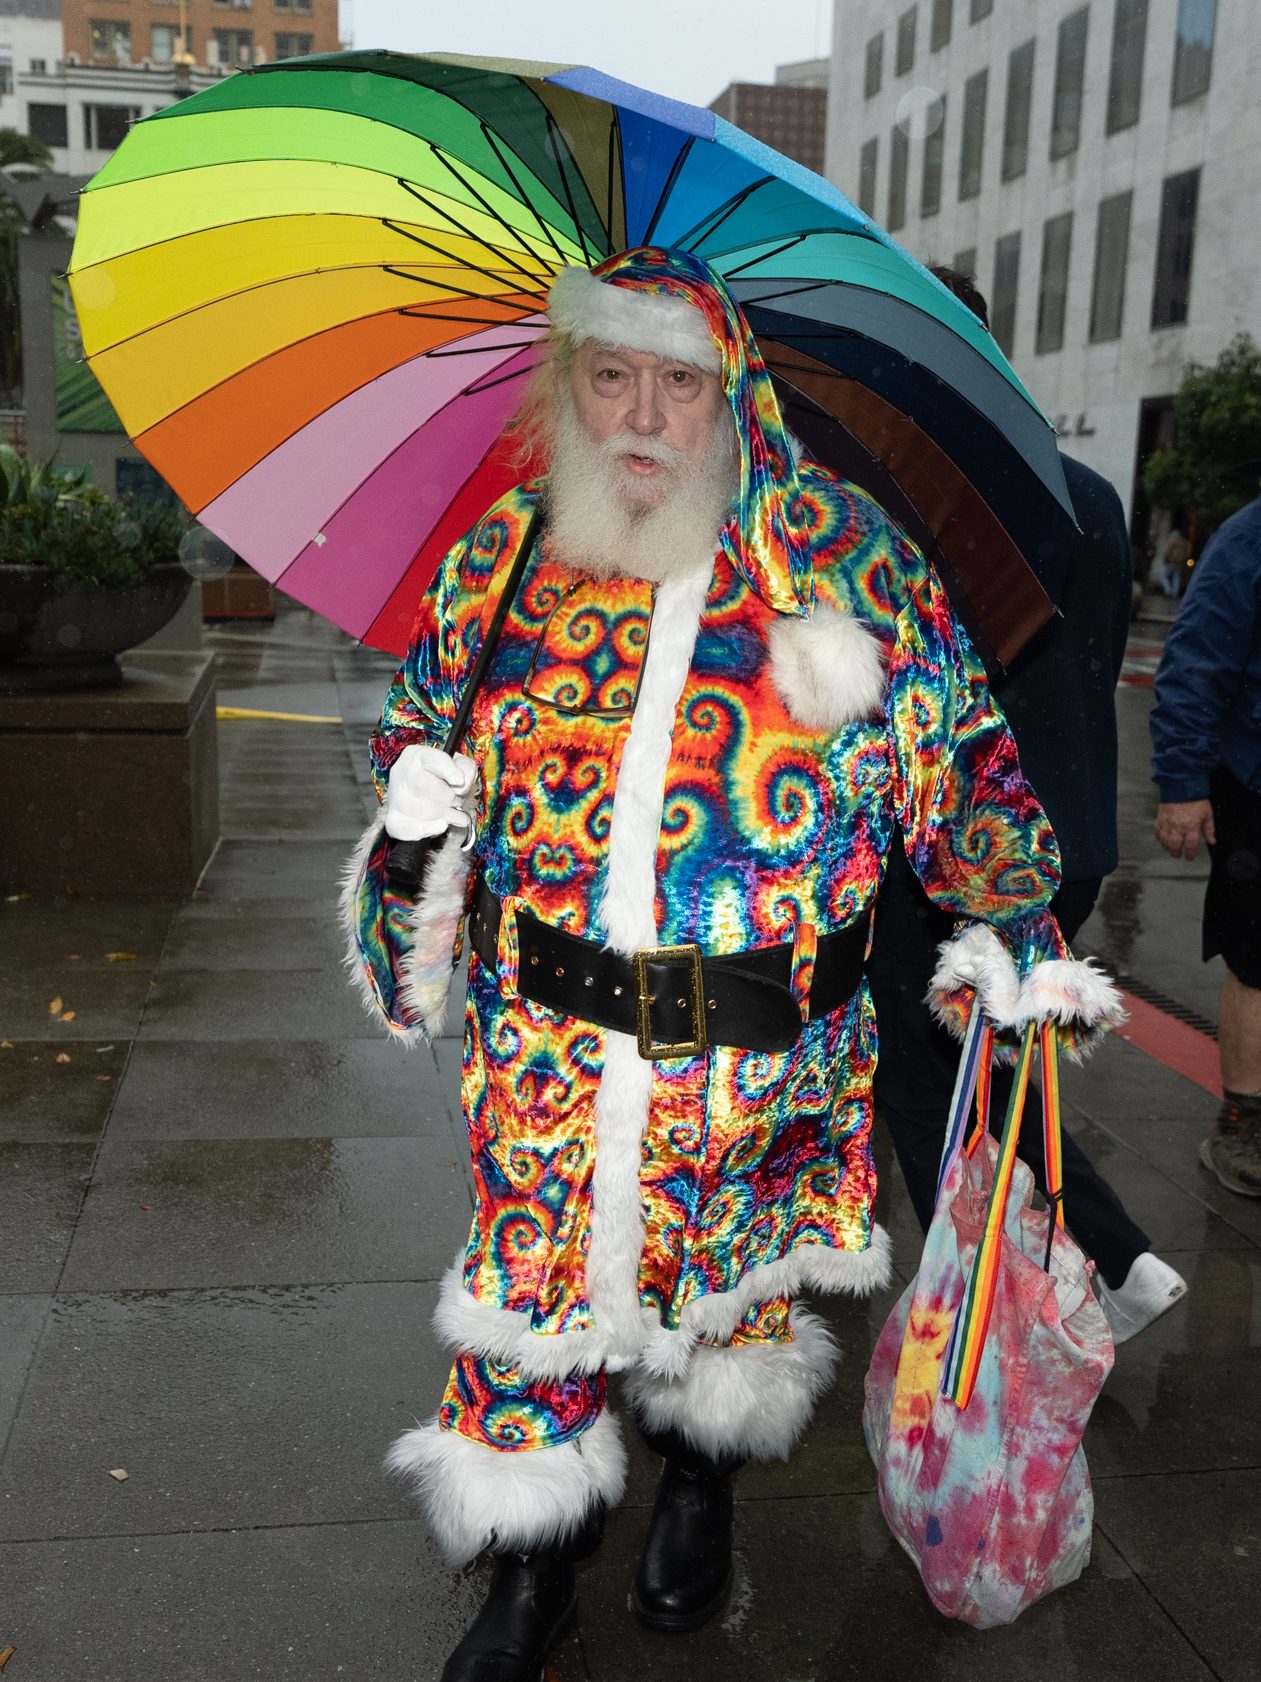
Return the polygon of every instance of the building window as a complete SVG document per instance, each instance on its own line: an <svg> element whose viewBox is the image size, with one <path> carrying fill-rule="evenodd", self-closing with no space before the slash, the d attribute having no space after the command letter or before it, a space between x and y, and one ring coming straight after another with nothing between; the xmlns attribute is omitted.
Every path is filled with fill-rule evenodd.
<svg viewBox="0 0 1261 1682"><path fill-rule="evenodd" d="M178 53L188 59L192 59L192 43L191 30L185 30L182 39L178 26L156 24L151 26L151 56L156 63L170 63L175 61Z"/></svg>
<svg viewBox="0 0 1261 1682"><path fill-rule="evenodd" d="M68 144L68 131L67 108L64 104L27 103L27 118L28 132L32 138L51 148L65 148Z"/></svg>
<svg viewBox="0 0 1261 1682"><path fill-rule="evenodd" d="M1215 26L1216 0L1179 0L1171 104L1180 104L1206 93L1210 85Z"/></svg>
<svg viewBox="0 0 1261 1682"><path fill-rule="evenodd" d="M212 33L217 61L221 66L249 66L253 61L253 35L251 30L233 30L217 29Z"/></svg>
<svg viewBox="0 0 1261 1682"><path fill-rule="evenodd" d="M951 267L958 273L975 282L977 251L975 247L970 247L955 253Z"/></svg>
<svg viewBox="0 0 1261 1682"><path fill-rule="evenodd" d="M1113 134L1134 125L1139 120L1145 41L1148 17L1148 0L1116 0L1114 19L1106 124L1106 133Z"/></svg>
<svg viewBox="0 0 1261 1682"><path fill-rule="evenodd" d="M308 55L313 52L313 36L309 33L277 32L274 36L274 56L276 60Z"/></svg>
<svg viewBox="0 0 1261 1682"><path fill-rule="evenodd" d="M896 39L895 74L901 76L909 72L914 62L917 8L912 7L901 14L898 21Z"/></svg>
<svg viewBox="0 0 1261 1682"><path fill-rule="evenodd" d="M1058 28L1057 51L1053 95L1050 158L1057 159L1075 152L1079 143L1081 110L1087 38L1088 8L1083 7L1062 20Z"/></svg>
<svg viewBox="0 0 1261 1682"><path fill-rule="evenodd" d="M273 0L274 10L310 15L313 8L313 0Z"/></svg>
<svg viewBox="0 0 1261 1682"><path fill-rule="evenodd" d="M119 64L131 63L131 27L128 21L100 20L89 20L89 48L92 61Z"/></svg>
<svg viewBox="0 0 1261 1682"><path fill-rule="evenodd" d="M1188 319L1200 172L1199 168L1166 178L1163 184L1152 312L1152 328L1183 323Z"/></svg>
<svg viewBox="0 0 1261 1682"><path fill-rule="evenodd" d="M981 187L988 71L983 69L971 75L965 83L959 182L959 199L964 200L977 197Z"/></svg>
<svg viewBox="0 0 1261 1682"><path fill-rule="evenodd" d="M879 93L882 79L883 47L883 33L873 36L867 43L865 57L864 80L864 97L868 99Z"/></svg>
<svg viewBox="0 0 1261 1682"><path fill-rule="evenodd" d="M219 8L242 9L251 9L252 4L252 0L213 0L214 5Z"/></svg>
<svg viewBox="0 0 1261 1682"><path fill-rule="evenodd" d="M0 96L12 95L14 89L13 65L11 57L0 57Z"/></svg>
<svg viewBox="0 0 1261 1682"><path fill-rule="evenodd" d="M859 207L869 216L874 217L876 213L877 176L878 158L878 137L872 137L863 144L860 154L858 199Z"/></svg>
<svg viewBox="0 0 1261 1682"><path fill-rule="evenodd" d="M909 143L907 132L902 123L895 123L891 132L890 173L886 226L889 231L896 231L904 225L906 216L906 197Z"/></svg>
<svg viewBox="0 0 1261 1682"><path fill-rule="evenodd" d="M1031 38L1009 54L1004 122L1001 180L1008 181L1025 174L1028 160L1028 144L1036 43Z"/></svg>
<svg viewBox="0 0 1261 1682"><path fill-rule="evenodd" d="M43 76L47 74L47 61L43 58L33 58L29 59L29 71L30 75Z"/></svg>
<svg viewBox="0 0 1261 1682"><path fill-rule="evenodd" d="M925 138L920 210L921 217L927 218L936 215L940 211L943 173L946 100L944 94L939 100L937 125Z"/></svg>
<svg viewBox="0 0 1261 1682"><path fill-rule="evenodd" d="M933 0L930 27L930 51L936 51L948 45L951 36L953 0Z"/></svg>
<svg viewBox="0 0 1261 1682"><path fill-rule="evenodd" d="M1063 347L1066 298L1068 285L1072 222L1072 213L1068 212L1046 220L1044 225L1035 346L1038 355L1058 351Z"/></svg>
<svg viewBox="0 0 1261 1682"><path fill-rule="evenodd" d="M1132 198L1132 191L1127 191L1101 201L1098 208L1089 334L1091 343L1118 339L1122 329Z"/></svg>
<svg viewBox="0 0 1261 1682"><path fill-rule="evenodd" d="M990 15L993 8L993 0L971 0L970 11L970 23L977 23Z"/></svg>
<svg viewBox="0 0 1261 1682"><path fill-rule="evenodd" d="M1012 357L1014 343L1021 242L1021 234L1018 230L1000 238L995 245L993 283L990 302L991 326L992 335L1006 356Z"/></svg>
<svg viewBox="0 0 1261 1682"><path fill-rule="evenodd" d="M140 119L141 113L140 108L106 105L95 105L85 104L83 108L84 120L84 144L87 149L112 151L122 144L131 124Z"/></svg>

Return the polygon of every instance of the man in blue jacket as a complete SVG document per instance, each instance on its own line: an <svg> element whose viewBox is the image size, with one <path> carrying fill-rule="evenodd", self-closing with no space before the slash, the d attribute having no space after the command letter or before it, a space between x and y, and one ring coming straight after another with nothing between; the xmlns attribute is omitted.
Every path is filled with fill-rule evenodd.
<svg viewBox="0 0 1261 1682"><path fill-rule="evenodd" d="M1220 1001L1219 1050L1223 1100L1213 1135L1201 1144L1200 1159L1230 1191L1261 1198L1261 497L1255 499L1218 528L1195 567L1177 621L1167 640L1155 682L1156 704L1151 717L1154 777L1161 793L1155 826L1158 841L1175 858L1195 859L1201 838L1208 847L1211 865L1203 917L1203 957L1223 956L1228 970Z"/></svg>

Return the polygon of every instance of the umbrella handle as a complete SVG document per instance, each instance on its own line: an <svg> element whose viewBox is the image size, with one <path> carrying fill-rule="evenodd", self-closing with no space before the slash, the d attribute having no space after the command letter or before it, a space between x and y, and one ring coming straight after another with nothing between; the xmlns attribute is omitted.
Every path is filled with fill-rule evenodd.
<svg viewBox="0 0 1261 1682"><path fill-rule="evenodd" d="M492 656L536 539L541 517L540 510L536 507L516 557L464 691L458 710L443 745L443 751L452 756L457 751L466 730L476 692ZM416 841L393 841L387 856L385 871L390 884L404 894L414 898L422 886L429 859L446 836L441 835Z"/></svg>

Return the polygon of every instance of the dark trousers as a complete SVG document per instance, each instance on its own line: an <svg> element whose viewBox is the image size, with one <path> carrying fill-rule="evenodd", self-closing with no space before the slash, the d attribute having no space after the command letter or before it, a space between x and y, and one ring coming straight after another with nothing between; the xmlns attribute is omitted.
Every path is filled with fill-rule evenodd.
<svg viewBox="0 0 1261 1682"><path fill-rule="evenodd" d="M937 960L937 948L953 934L954 918L931 903L895 841L876 913L874 945L866 968L878 1019L879 1055L874 1083L875 1114L887 1126L920 1224L926 1231L933 1211L938 1171L960 1052L958 1043L934 1021L924 1001ZM1106 1284L1122 1284L1135 1257L1151 1247L1147 1235L1131 1220L1114 1191L1064 1129L1063 1150L1065 1219L1080 1246L1096 1263ZM1102 884L1098 880L1063 884L1052 906L1066 940L1070 941L1089 915ZM1046 1192L1040 1091L1030 1082L1018 1154L1032 1169L1039 1192ZM995 1068L991 1096L991 1129L1000 1131L1012 1087L1013 1071Z"/></svg>

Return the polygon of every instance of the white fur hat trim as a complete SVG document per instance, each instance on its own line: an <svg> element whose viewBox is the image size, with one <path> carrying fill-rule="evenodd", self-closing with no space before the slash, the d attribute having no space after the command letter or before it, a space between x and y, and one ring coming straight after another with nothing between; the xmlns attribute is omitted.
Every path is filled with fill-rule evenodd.
<svg viewBox="0 0 1261 1682"><path fill-rule="evenodd" d="M721 352L701 311L685 300L650 293L602 281L585 268L569 266L556 277L549 294L548 311L553 328L575 341L597 340L612 347L649 352L715 373L721 372Z"/></svg>

